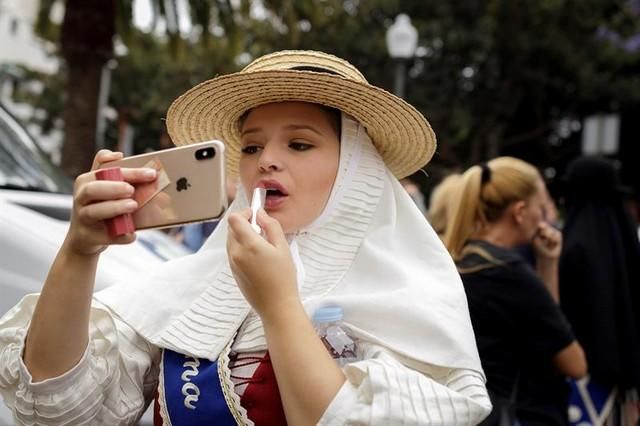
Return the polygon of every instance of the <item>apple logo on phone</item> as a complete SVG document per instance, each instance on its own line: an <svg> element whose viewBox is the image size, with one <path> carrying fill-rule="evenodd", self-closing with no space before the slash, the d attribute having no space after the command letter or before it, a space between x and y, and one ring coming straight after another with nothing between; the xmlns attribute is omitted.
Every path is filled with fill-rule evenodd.
<svg viewBox="0 0 640 426"><path fill-rule="evenodd" d="M191 185L186 177L182 177L178 179L176 183L176 190L179 192L183 190L187 190Z"/></svg>

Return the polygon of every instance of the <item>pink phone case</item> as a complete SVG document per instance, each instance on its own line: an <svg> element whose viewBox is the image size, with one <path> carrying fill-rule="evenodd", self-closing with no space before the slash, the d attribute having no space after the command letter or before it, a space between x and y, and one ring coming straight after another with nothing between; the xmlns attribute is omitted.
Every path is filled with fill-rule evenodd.
<svg viewBox="0 0 640 426"><path fill-rule="evenodd" d="M111 237L115 237L135 232L135 228L133 218L131 214L122 214L124 215L117 216L111 219L105 220L108 232ZM96 170L95 175L97 180L123 181L123 176L120 167L113 167L111 168Z"/></svg>

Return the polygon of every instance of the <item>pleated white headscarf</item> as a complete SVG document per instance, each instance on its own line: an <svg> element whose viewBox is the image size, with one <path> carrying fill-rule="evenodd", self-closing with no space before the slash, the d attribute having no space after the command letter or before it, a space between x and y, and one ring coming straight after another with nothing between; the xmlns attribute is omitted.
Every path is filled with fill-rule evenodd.
<svg viewBox="0 0 640 426"><path fill-rule="evenodd" d="M379 344L416 361L449 368L464 368L482 372L463 287L454 263L438 237L396 178L386 167L362 125L343 113L339 170L328 202L322 214L309 226L290 237L292 256L297 267L300 296L309 316L319 307L328 303L340 305L343 309L345 322L357 337ZM250 350L267 349L260 319L251 309L235 283L226 255L227 221L225 216L201 249L195 254L168 262L142 279L110 287L96 294L97 298L153 344L193 356L214 360L236 335L235 348ZM248 203L245 191L239 190L229 212L246 208Z"/></svg>

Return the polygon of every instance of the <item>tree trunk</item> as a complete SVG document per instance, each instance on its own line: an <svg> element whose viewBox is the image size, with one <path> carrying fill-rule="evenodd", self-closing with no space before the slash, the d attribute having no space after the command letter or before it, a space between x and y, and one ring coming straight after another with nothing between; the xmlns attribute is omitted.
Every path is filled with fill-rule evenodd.
<svg viewBox="0 0 640 426"><path fill-rule="evenodd" d="M89 62L84 60L76 63L67 60L68 70L67 97L63 115L65 130L65 138L62 152L61 167L68 176L74 177L90 169L96 146L96 134L98 98L100 87L100 76L103 63L96 61Z"/></svg>
<svg viewBox="0 0 640 426"><path fill-rule="evenodd" d="M63 115L65 123L65 139L62 151L61 165L65 173L72 177L89 170L96 147L96 135L98 100L100 89L100 80L102 67L113 55L113 39L115 32L116 0L67 0L61 38L62 52L67 64L67 97Z"/></svg>

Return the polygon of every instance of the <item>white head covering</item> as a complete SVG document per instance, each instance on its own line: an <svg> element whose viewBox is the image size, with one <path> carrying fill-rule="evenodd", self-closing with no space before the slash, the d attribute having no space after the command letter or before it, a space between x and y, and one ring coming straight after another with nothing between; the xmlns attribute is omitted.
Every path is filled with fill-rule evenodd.
<svg viewBox="0 0 640 426"><path fill-rule="evenodd" d="M291 237L291 251L298 270L300 296L308 315L327 302L343 307L345 321L357 337L376 343L417 361L450 368L465 368L482 372L461 280L453 262L440 240L398 181L386 167L362 125L343 113L339 169L327 206L315 222ZM231 273L226 253L227 221L225 216L202 248L195 254L168 262L140 282L113 286L95 296L153 344L193 356L215 360L241 327L236 339L241 346L266 349L260 318L254 313L245 321L251 309L238 288ZM246 191L238 191L238 196L229 208L231 212L248 207Z"/></svg>

